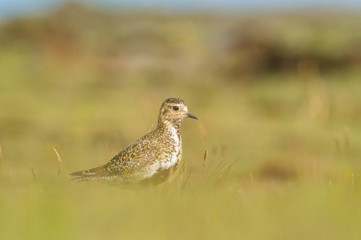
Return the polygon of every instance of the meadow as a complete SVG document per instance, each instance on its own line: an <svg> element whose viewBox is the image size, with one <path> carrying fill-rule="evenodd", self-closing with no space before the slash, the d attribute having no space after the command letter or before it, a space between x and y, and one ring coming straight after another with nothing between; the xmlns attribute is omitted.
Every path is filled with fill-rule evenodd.
<svg viewBox="0 0 361 240"><path fill-rule="evenodd" d="M200 15L170 15L158 13L123 13L105 12L71 5L48 15L10 21L1 24L0 31L0 239L329 239L361 239L361 112L360 49L356 47L361 37L355 30L361 21L357 16L307 14L289 15L267 15L247 17ZM182 126L183 150L183 164L169 181L156 187L126 188L94 182L78 183L70 181L70 172L93 167L105 163L123 148L156 126L160 104L166 97L184 98L189 109L199 120L186 119Z"/></svg>

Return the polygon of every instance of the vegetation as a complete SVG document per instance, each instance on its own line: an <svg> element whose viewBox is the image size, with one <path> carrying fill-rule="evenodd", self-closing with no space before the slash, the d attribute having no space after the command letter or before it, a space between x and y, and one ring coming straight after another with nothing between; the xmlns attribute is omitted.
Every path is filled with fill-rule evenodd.
<svg viewBox="0 0 361 240"><path fill-rule="evenodd" d="M161 13L128 13L104 12L77 5L69 5L48 15L5 22L0 28L0 239L302 239L359 239L361 214L361 99L359 31L361 17L352 15L315 13L280 14L252 16L172 15ZM164 99L172 96L183 98L199 121L185 121L182 127L184 164L170 181L155 188L124 189L99 183L76 183L69 181L68 173L105 163L116 153L155 126L160 105Z"/></svg>

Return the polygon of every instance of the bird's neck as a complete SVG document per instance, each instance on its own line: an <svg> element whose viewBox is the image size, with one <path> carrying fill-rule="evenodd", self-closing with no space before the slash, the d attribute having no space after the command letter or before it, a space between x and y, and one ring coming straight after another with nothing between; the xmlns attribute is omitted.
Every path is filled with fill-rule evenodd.
<svg viewBox="0 0 361 240"><path fill-rule="evenodd" d="M162 130L164 132L168 132L172 134L176 134L179 135L180 133L180 129L182 120L178 119L175 119L171 121L159 119L158 124L158 128Z"/></svg>

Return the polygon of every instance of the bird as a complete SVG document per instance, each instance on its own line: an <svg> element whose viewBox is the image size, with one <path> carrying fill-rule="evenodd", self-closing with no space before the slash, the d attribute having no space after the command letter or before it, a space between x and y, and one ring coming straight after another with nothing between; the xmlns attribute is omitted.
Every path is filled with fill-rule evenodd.
<svg viewBox="0 0 361 240"><path fill-rule="evenodd" d="M167 98L162 104L159 111L158 122L156 128L134 142L114 156L110 161L103 165L83 171L79 171L71 173L74 181L83 181L102 180L120 183L130 184L149 183L157 185L167 180L170 176L178 167L182 157L182 140L180 130L182 121L186 118L199 119L194 115L189 113L187 105L182 99L173 97L174 98Z"/></svg>

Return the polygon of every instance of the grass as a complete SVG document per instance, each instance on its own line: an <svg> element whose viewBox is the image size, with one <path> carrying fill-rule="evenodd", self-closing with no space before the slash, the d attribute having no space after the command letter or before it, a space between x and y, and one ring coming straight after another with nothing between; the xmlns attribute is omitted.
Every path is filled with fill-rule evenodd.
<svg viewBox="0 0 361 240"><path fill-rule="evenodd" d="M241 239L358 239L361 233L358 226L360 218L360 150L361 132L357 115L350 116L361 104L357 97L344 94L350 89L359 88L359 81L350 79L346 81L336 81L324 82L328 94L317 88L310 90L305 82L300 81L263 83L247 85L225 85L217 80L208 86L202 86L204 94L199 94L199 83L189 84L174 82L155 87L141 82L137 85L125 84L118 88L94 89L91 83L70 83L69 91L60 91L56 82L45 89L17 84L12 93L1 94L2 109L7 108L1 117L2 134L1 139L2 153L0 181L0 232L3 239L44 239L48 238L87 239L112 238L137 239L141 238L162 239L217 239L222 238ZM183 125L184 169L174 181L155 188L137 189L124 189L96 183L75 183L69 181L68 172L95 166L104 163L122 148L152 128L156 120L159 105L164 97L179 96L187 101L190 110L200 118L199 122L186 120ZM321 101L329 102L327 110L313 108L310 94L320 94ZM349 109L342 108L342 101L350 101Z"/></svg>
<svg viewBox="0 0 361 240"><path fill-rule="evenodd" d="M260 239L359 239L361 235L359 225L361 218L361 153L361 119L360 70L350 68L325 73L313 68L302 67L296 72L283 72L246 76L246 80L219 73L177 67L169 72L140 64L131 69L104 69L103 62L95 62L85 56L75 59L38 52L25 44L4 48L0 57L0 210L0 239ZM122 149L155 126L160 105L164 99L173 96L183 98L187 103L190 111L198 117L198 121L186 119L182 126L183 148L183 164L170 181L155 188L125 189L95 182L85 183L71 182L67 173L96 166L106 162ZM179 44L199 46L190 39L191 43L181 40Z"/></svg>

